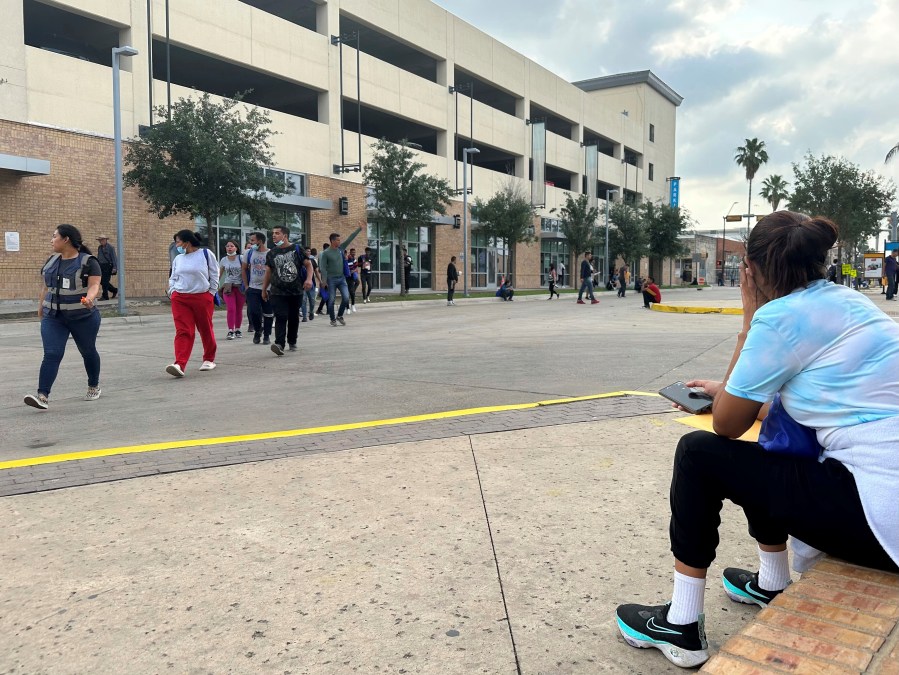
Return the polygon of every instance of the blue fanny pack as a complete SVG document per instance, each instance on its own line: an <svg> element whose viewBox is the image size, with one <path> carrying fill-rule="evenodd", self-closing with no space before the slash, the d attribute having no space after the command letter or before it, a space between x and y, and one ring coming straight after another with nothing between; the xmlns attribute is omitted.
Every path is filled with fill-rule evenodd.
<svg viewBox="0 0 899 675"><path fill-rule="evenodd" d="M823 449L818 442L815 430L800 424L791 417L783 407L780 393L776 393L768 414L762 422L758 442L766 451L816 459Z"/></svg>

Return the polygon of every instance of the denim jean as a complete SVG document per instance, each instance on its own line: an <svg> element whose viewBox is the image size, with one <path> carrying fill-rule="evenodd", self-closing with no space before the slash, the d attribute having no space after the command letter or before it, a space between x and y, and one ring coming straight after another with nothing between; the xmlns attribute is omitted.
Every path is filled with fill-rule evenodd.
<svg viewBox="0 0 899 675"><path fill-rule="evenodd" d="M578 296L578 300L581 300L585 292L589 300L594 300L595 298L593 291L593 284L591 278L584 278L581 285Z"/></svg>
<svg viewBox="0 0 899 675"><path fill-rule="evenodd" d="M274 311L269 301L262 300L261 289L248 288L247 291L247 308L248 330L257 333L262 332L264 337L267 339L271 336L274 317Z"/></svg>
<svg viewBox="0 0 899 675"><path fill-rule="evenodd" d="M339 290L341 297L341 302L337 314L338 317L342 317L349 305L349 293L347 283L345 277L341 276L337 277L332 277L328 279L328 313L332 321L336 320L334 308L335 300L335 293Z"/></svg>
<svg viewBox="0 0 899 675"><path fill-rule="evenodd" d="M88 387L96 387L99 383L101 361L95 345L101 321L100 312L96 311L81 319L68 319L64 317L46 316L41 320L41 333L44 355L39 374L38 392L48 396L57 376L60 364L64 355L68 338L71 335L83 359L88 378Z"/></svg>
<svg viewBox="0 0 899 675"><path fill-rule="evenodd" d="M312 318L314 314L315 310L316 287L313 286L309 289L304 289L301 296L301 315L303 319Z"/></svg>

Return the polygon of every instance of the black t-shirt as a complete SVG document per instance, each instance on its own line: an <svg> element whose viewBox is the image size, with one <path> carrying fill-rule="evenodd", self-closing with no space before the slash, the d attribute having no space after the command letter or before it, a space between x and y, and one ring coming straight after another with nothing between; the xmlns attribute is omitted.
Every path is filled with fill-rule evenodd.
<svg viewBox="0 0 899 675"><path fill-rule="evenodd" d="M266 265L271 269L270 284L270 291L272 295L298 295L302 294L303 278L303 264L305 257L298 254L295 245L269 250L266 255Z"/></svg>
<svg viewBox="0 0 899 675"><path fill-rule="evenodd" d="M358 257L357 262L357 268L361 271L362 275L366 275L370 274L371 270L371 260L369 256L363 254Z"/></svg>

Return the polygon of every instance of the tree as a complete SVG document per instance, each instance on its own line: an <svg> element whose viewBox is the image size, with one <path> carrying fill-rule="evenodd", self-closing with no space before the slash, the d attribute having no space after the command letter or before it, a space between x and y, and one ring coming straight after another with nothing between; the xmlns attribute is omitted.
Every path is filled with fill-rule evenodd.
<svg viewBox="0 0 899 675"><path fill-rule="evenodd" d="M811 215L822 215L834 221L839 229L840 258L843 246L852 251L863 250L868 239L876 236L880 227L879 221L888 210L896 195L896 185L872 171L862 172L858 166L841 157L826 155L817 158L808 152L802 164L793 163L794 187L789 204L791 210L803 212Z"/></svg>
<svg viewBox="0 0 899 675"><path fill-rule="evenodd" d="M622 202L616 202L610 208L610 219L614 227L610 230L609 243L609 254L611 261L620 256L625 264L638 261L648 253L648 239L643 220L637 208ZM611 268L612 264L608 261L607 265Z"/></svg>
<svg viewBox="0 0 899 675"><path fill-rule="evenodd" d="M129 168L124 174L124 185L137 187L149 206L148 210L162 219L183 212L194 218L201 215L211 227L219 216L244 211L256 223L264 222L271 209L271 197L284 194L284 181L264 174L259 168L274 163L269 138L275 133L266 126L272 122L267 112L253 107L240 111L240 96L216 104L207 93L196 99L183 98L173 103L171 119L152 126L143 138L132 139L126 158ZM168 115L165 106L160 106L156 112L162 120Z"/></svg>
<svg viewBox="0 0 899 675"><path fill-rule="evenodd" d="M752 189L752 182L761 165L768 162L768 155L765 149L765 141L760 141L756 138L745 139L745 145L737 148L735 153L734 160L737 165L745 168L745 176L749 183L748 201L747 214L751 213Z"/></svg>
<svg viewBox="0 0 899 675"><path fill-rule="evenodd" d="M885 163L889 163L895 156L899 155L899 143L898 143L889 150L885 158Z"/></svg>
<svg viewBox="0 0 899 675"><path fill-rule="evenodd" d="M763 187L760 192L760 196L768 202L772 206L772 211L776 211L781 201L788 199L790 195L787 189L788 183L779 175L773 174L762 182Z"/></svg>
<svg viewBox="0 0 899 675"><path fill-rule="evenodd" d="M569 242L569 252L576 258L588 250L592 250L595 245L596 239L595 227L598 216L598 209L594 206L589 206L589 197L585 194L580 194L576 197L572 197L571 193L565 192L565 205L559 210L560 230ZM569 258L569 267L572 271L571 277L574 278L574 271Z"/></svg>
<svg viewBox="0 0 899 675"><path fill-rule="evenodd" d="M448 182L438 177L421 173L425 165L414 160L414 153L407 146L408 141L403 139L398 144L383 138L371 146L374 155L363 171L363 182L372 189L378 219L383 235L396 239L404 248L409 227L426 225L432 221L435 212L444 216L452 193ZM400 274L402 296L408 293L404 274Z"/></svg>
<svg viewBox="0 0 899 675"><path fill-rule="evenodd" d="M690 224L690 219L685 210L660 203L655 203L647 201L640 205L640 215L647 235L647 253L650 260L649 274L655 278L661 278L662 260L681 257L684 253L685 247L680 237L686 230Z"/></svg>
<svg viewBox="0 0 899 675"><path fill-rule="evenodd" d="M498 192L485 202L479 198L475 199L472 209L472 215L477 217L485 235L496 240L504 240L508 248L510 257L508 273L512 274L515 270L515 245L519 243L530 243L536 240L533 224L535 210L531 203L529 194L525 191L522 184L509 179Z"/></svg>

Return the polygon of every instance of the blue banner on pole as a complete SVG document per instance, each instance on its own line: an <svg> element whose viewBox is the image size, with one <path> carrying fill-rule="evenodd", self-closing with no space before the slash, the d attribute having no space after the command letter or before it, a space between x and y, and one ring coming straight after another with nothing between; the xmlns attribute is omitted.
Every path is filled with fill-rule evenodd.
<svg viewBox="0 0 899 675"><path fill-rule="evenodd" d="M679 207L679 186L680 178L671 178L669 181L670 184L669 189L669 205L672 207Z"/></svg>

